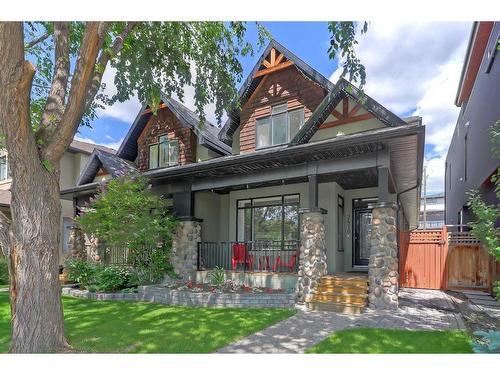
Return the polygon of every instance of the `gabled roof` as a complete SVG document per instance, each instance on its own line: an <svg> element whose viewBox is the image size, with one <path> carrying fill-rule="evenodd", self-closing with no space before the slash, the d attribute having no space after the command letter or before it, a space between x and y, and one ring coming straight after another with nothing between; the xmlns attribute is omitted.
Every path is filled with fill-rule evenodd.
<svg viewBox="0 0 500 375"><path fill-rule="evenodd" d="M240 89L238 93L241 107L243 106L253 93L263 78L263 76L254 77L257 72L264 69L263 62L270 53L273 48L284 55L287 60L293 62L294 66L300 70L304 75L321 86L328 92L334 90L334 84L320 73L302 60L274 39L272 39L260 57ZM219 133L219 139L228 144L231 144L233 135L239 126L240 118L240 108L234 108L228 115L228 119Z"/></svg>
<svg viewBox="0 0 500 375"><path fill-rule="evenodd" d="M179 102L162 94L161 96L162 102L179 120L185 126L191 129L196 135L200 144L222 155L227 155L231 154L231 148L217 138L218 128L206 120L201 125L198 115ZM149 120L153 114L146 111L148 107L143 105L135 119L130 129L116 154L121 158L132 161L136 160L138 149L137 140L144 129Z"/></svg>
<svg viewBox="0 0 500 375"><path fill-rule="evenodd" d="M92 143L82 141L74 139L69 146L67 151L72 152L81 152L86 154L90 154L92 153L94 149L98 149L111 153L116 153L116 150L113 149L108 147Z"/></svg>
<svg viewBox="0 0 500 375"><path fill-rule="evenodd" d="M375 116L379 120L387 126L391 127L407 125L405 121L393 113L369 96L363 93L345 79L340 78L333 88L325 97L310 117L291 141L289 146L306 143L308 142L344 97L349 97L361 105L366 110Z"/></svg>
<svg viewBox="0 0 500 375"><path fill-rule="evenodd" d="M138 170L135 165L131 162L111 153L97 149L94 149L76 184L78 186L92 182L99 171L102 168L114 178L126 175L132 173L138 173Z"/></svg>

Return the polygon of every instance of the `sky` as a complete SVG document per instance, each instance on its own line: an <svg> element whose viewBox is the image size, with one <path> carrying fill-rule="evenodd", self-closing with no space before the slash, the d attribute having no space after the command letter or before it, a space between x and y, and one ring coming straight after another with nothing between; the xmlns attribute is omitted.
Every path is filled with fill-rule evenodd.
<svg viewBox="0 0 500 375"><path fill-rule="evenodd" d="M427 166L427 193L443 192L445 158L459 112L454 102L472 23L447 22L427 23L370 22L367 34L357 36L356 53L366 67L367 81L364 92L401 117L418 115L422 116L426 129L425 162ZM334 83L340 75L339 62L330 60L327 51L329 44L329 34L326 22L269 22L264 24L274 38ZM77 139L102 144L117 149L130 127L140 108L140 102L135 98L123 103L119 103L98 112L98 118L92 122L92 128L80 128ZM258 51L254 56L247 56L241 60L244 80L252 69L262 51ZM108 90L113 91L113 70L108 67L103 78ZM193 89L186 86L184 104L193 109ZM247 40L255 43L257 34L253 23L248 23ZM213 106L205 107L206 116L212 123L216 123Z"/></svg>

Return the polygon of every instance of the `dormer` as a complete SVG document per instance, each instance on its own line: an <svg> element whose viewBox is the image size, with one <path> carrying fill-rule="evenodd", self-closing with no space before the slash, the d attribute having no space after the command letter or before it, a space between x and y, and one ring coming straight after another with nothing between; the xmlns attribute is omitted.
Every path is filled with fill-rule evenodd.
<svg viewBox="0 0 500 375"><path fill-rule="evenodd" d="M140 172L151 170L179 166L203 161L214 158L231 154L231 149L217 138L218 130L214 125L207 121L201 123L198 116L192 111L174 99L163 97L158 109L155 114L149 107L145 106L141 109L118 151L117 156L126 160L134 162Z"/></svg>

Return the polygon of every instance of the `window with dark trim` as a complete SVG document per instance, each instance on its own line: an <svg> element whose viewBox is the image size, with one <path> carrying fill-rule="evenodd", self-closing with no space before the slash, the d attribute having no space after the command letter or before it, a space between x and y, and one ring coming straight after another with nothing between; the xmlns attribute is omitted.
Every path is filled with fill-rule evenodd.
<svg viewBox="0 0 500 375"><path fill-rule="evenodd" d="M271 107L271 114L272 115L256 119L255 132L256 130L256 149L264 148L288 143L293 138L304 123L304 108L302 107L297 109L289 110L288 109L287 103L283 104L277 105Z"/></svg>
<svg viewBox="0 0 500 375"><path fill-rule="evenodd" d="M344 198L340 195L338 195L338 199L337 220L337 251L340 252L344 252Z"/></svg>
<svg viewBox="0 0 500 375"><path fill-rule="evenodd" d="M242 199L237 201L237 214L236 237L237 241L287 241L299 239L299 219L300 197L297 193L290 195L285 195L247 199Z"/></svg>
<svg viewBox="0 0 500 375"><path fill-rule="evenodd" d="M169 140L167 136L159 136L159 142L155 144L149 145L149 169L153 169L163 167L173 166L178 165L179 153L179 143L177 139Z"/></svg>

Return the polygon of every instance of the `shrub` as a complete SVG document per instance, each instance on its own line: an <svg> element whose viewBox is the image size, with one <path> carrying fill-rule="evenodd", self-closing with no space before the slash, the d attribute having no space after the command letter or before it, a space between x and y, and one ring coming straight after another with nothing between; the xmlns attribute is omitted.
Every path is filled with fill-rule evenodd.
<svg viewBox="0 0 500 375"><path fill-rule="evenodd" d="M8 270L7 259L3 257L0 257L0 284L9 284L9 274Z"/></svg>
<svg viewBox="0 0 500 375"><path fill-rule="evenodd" d="M130 263L133 269L131 276L131 283L135 285L143 285L155 283L161 281L166 274L174 278L173 268L169 260L170 247L167 244L162 246L149 248L149 249L142 247L137 250L130 251Z"/></svg>
<svg viewBox="0 0 500 375"><path fill-rule="evenodd" d="M217 266L210 274L210 281L212 285L220 286L224 284L225 280L225 270L221 267Z"/></svg>
<svg viewBox="0 0 500 375"><path fill-rule="evenodd" d="M96 280L97 276L100 266L96 264L87 262L88 261L82 260L72 259L67 262L68 275L68 279L77 282L80 286L82 288L86 289L89 285L96 284Z"/></svg>
<svg viewBox="0 0 500 375"><path fill-rule="evenodd" d="M479 353L500 353L500 332L491 330L487 332L485 331L477 331L473 334L482 338L481 342L476 342L478 343L473 344L473 348L474 352Z"/></svg>
<svg viewBox="0 0 500 375"><path fill-rule="evenodd" d="M107 266L99 270L96 276L96 282L95 286L97 291L108 292L115 292L119 290L124 288L129 287L130 271L126 268L115 266Z"/></svg>

